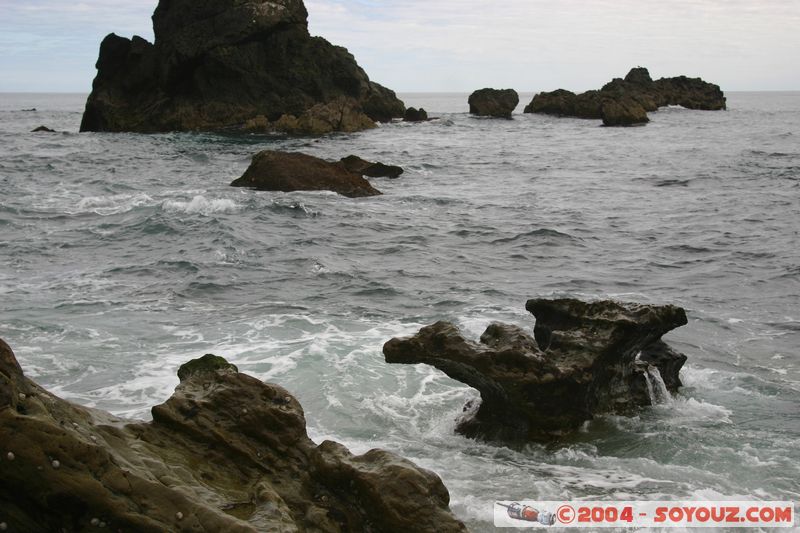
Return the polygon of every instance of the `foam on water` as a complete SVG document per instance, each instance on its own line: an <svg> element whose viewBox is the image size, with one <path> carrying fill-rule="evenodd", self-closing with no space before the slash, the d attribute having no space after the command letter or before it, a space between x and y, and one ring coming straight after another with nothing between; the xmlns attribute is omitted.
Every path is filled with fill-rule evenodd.
<svg viewBox="0 0 800 533"><path fill-rule="evenodd" d="M88 213L92 213L104 216L113 215L127 212L138 207L154 205L154 201L149 195L142 193L135 194L121 194L109 196L97 196L82 198L78 203L75 209L71 210L67 206L66 211L73 214Z"/></svg>
<svg viewBox="0 0 800 533"><path fill-rule="evenodd" d="M217 213L237 213L242 207L233 200L225 198L218 198L208 199L201 195L196 195L190 201L170 200L166 200L162 203L162 207L165 211L190 214L201 214L207 216Z"/></svg>

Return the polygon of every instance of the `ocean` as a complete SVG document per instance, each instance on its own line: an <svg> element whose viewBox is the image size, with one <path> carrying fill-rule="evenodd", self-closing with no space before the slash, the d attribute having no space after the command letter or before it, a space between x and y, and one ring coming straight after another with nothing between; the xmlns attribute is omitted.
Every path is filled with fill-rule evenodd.
<svg viewBox="0 0 800 533"><path fill-rule="evenodd" d="M513 121L469 117L466 94L401 94L407 106L421 106L438 119L422 124L393 123L365 132L312 139L269 135L77 133L86 94L3 94L0 102L0 335L15 351L26 374L60 397L127 417L148 419L150 407L167 399L177 383L178 365L209 352L223 356L247 373L288 388L302 403L313 440L333 439L360 453L375 447L386 448L438 473L450 491L452 511L475 532L492 531L494 500L614 500L727 499L800 500L800 114L800 93L728 93L728 111L706 112L669 107L653 113L647 127L603 128L595 121L521 114L532 94L523 94ZM476 392L430 367L385 364L382 343L439 320L453 321L474 339L493 321L513 323L532 331L534 322L523 306L533 297L570 297L681 305L690 322L664 338L687 357L680 394L631 416L599 416L566 442L514 449L454 435L455 418ZM302 152L334 160L352 154L406 168L400 180L372 179L384 196L351 200L332 193L273 193L230 188L229 183L244 172L253 153L267 148ZM28 133L41 124L60 131L54 134Z"/></svg>

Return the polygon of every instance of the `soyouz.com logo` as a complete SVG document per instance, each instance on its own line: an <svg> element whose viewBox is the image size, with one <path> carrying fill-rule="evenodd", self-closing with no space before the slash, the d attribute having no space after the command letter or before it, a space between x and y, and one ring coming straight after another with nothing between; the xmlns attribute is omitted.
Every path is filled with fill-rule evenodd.
<svg viewBox="0 0 800 533"><path fill-rule="evenodd" d="M494 523L496 527L511 527L528 528L532 527L553 528L561 527L582 528L656 527L707 528L793 528L795 523L794 502L727 501L506 501L497 501L494 506Z"/></svg>

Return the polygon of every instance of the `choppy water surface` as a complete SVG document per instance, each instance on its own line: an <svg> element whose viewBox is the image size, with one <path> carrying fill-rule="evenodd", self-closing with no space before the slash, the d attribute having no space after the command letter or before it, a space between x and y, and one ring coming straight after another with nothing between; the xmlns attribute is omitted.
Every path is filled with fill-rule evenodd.
<svg viewBox="0 0 800 533"><path fill-rule="evenodd" d="M269 136L77 134L84 98L78 95L0 95L0 334L14 348L26 373L60 396L126 416L149 418L149 407L166 399L176 384L179 364L210 351L226 357L246 372L288 387L303 403L313 439L333 438L360 453L376 446L393 450L440 474L451 492L453 510L476 531L490 531L494 499L800 499L800 238L800 93L733 94L727 112L696 112L672 107L653 114L646 128L606 129L594 122L518 114L510 121L472 118L466 114L466 95L407 95L407 105L421 105L442 119L423 124L392 124L364 133L311 140ZM689 357L682 393L667 404L642 410L636 417L600 417L565 446L513 450L469 440L453 434L454 418L474 392L431 368L387 365L381 355L382 343L439 319L453 320L476 338L490 321L506 321L533 328L524 300L552 295L681 304L689 311L690 323L667 338ZM230 188L256 151L267 148L298 150L334 160L351 153L406 167L401 180L373 180L385 196L351 200L328 193L269 193ZM68 133L28 134L41 123Z"/></svg>

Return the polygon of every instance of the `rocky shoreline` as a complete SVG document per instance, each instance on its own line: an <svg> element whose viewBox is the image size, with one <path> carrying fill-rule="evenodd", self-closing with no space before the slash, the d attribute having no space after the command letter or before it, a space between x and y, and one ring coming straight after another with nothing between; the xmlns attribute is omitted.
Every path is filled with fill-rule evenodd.
<svg viewBox="0 0 800 533"><path fill-rule="evenodd" d="M129 421L60 399L25 377L11 348L0 339L0 515L0 521L13 531L94 531L108 526L112 531L380 531L459 532L467 529L449 510L449 493L438 475L388 451L375 449L357 457L337 442L326 441L317 446L307 435L303 408L287 390L244 374L220 356L206 355L180 366L179 383L169 400L152 408L152 422ZM655 402L652 378L673 393L681 386L679 371L687 359L660 339L665 333L688 322L680 307L568 299L532 299L525 306L536 318L532 336L517 326L492 323L477 343L464 338L453 324L439 321L409 338L392 338L383 347L386 363L429 364L480 391L480 401L467 404L455 430L468 437L515 446L531 442L558 442L600 413L630 414Z"/></svg>
<svg viewBox="0 0 800 533"><path fill-rule="evenodd" d="M208 355L183 365L178 372L180 382L171 398L152 409L152 423L123 420L105 412L81 407L56 397L25 377L10 347L0 339L0 520L5 530L30 532L83 531L148 532L178 531L207 532L331 532L380 531L461 532L467 529L449 510L449 493L437 475L387 451L375 449L357 457L337 442L327 441L317 445L308 438L303 408L287 390L238 372L235 366L219 357Z"/></svg>

